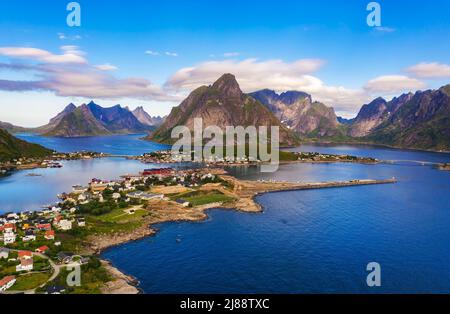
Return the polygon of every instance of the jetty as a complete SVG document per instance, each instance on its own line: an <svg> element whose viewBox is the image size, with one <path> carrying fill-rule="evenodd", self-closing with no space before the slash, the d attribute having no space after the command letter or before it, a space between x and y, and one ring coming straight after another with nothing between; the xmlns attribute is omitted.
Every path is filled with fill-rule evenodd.
<svg viewBox="0 0 450 314"><path fill-rule="evenodd" d="M263 210L258 203L254 201L255 197L262 194L289 191L319 189L332 188L349 187L369 185L390 184L398 183L396 178L382 179L357 179L345 181L313 182L296 182L298 183L279 181L265 181L261 180L257 181L241 180L229 175L221 175L222 179L228 181L233 188L233 191L221 190L222 193L227 194L236 198L236 201L233 207L239 210L249 212L259 212Z"/></svg>

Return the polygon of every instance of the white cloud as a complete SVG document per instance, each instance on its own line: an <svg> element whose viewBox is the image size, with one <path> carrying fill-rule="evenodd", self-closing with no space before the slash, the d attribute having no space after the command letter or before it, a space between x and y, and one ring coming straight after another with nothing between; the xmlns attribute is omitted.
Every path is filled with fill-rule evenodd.
<svg viewBox="0 0 450 314"><path fill-rule="evenodd" d="M174 57L178 57L178 53L174 52L166 52L164 53L168 56Z"/></svg>
<svg viewBox="0 0 450 314"><path fill-rule="evenodd" d="M157 56L161 55L161 53L156 51L151 50L147 50L146 52L145 50L145 54L153 56ZM174 52L164 52L164 55L172 57L178 57L178 53Z"/></svg>
<svg viewBox="0 0 450 314"><path fill-rule="evenodd" d="M161 54L160 53L155 51L149 50L148 50L144 52L146 53L145 54L153 56L157 56Z"/></svg>
<svg viewBox="0 0 450 314"><path fill-rule="evenodd" d="M435 62L427 63L423 62L408 68L406 71L412 75L419 78L429 79L450 78L450 65Z"/></svg>
<svg viewBox="0 0 450 314"><path fill-rule="evenodd" d="M82 39L82 36L80 35L69 36L64 33L60 32L61 33L57 33L58 38L61 40L78 40Z"/></svg>
<svg viewBox="0 0 450 314"><path fill-rule="evenodd" d="M232 57L238 56L241 54L238 52L226 52L228 53L224 53L223 56L227 58Z"/></svg>
<svg viewBox="0 0 450 314"><path fill-rule="evenodd" d="M419 80L405 76L401 75L386 75L384 76L380 76L371 80L366 84L365 88L368 92L375 93L397 93L407 91L413 91L425 88L426 84Z"/></svg>
<svg viewBox="0 0 450 314"><path fill-rule="evenodd" d="M375 30L379 32L386 33L391 33L396 31L396 29L394 28L388 27L378 26L380 27L375 27Z"/></svg>
<svg viewBox="0 0 450 314"><path fill-rule="evenodd" d="M111 71L118 70L118 67L110 64L109 63L105 63L107 64L97 65L94 67L96 68L103 71Z"/></svg>
<svg viewBox="0 0 450 314"><path fill-rule="evenodd" d="M56 64L61 63L76 63L80 64L87 63L86 59L83 57L84 53L79 50L77 46L62 46L61 49L63 52L63 54L57 55L45 50L35 48L27 47L0 47L0 55L7 56L13 58L22 58L29 59L46 63Z"/></svg>
<svg viewBox="0 0 450 314"><path fill-rule="evenodd" d="M348 111L352 112L359 109L360 105L368 100L367 95L364 90L350 89L340 86L328 86L321 80L311 74L320 69L324 65L324 60L314 59L302 59L289 63L279 60L258 61L257 59L249 59L241 61L232 60L212 61L204 62L193 67L189 67L181 69L171 76L164 86L169 89L190 91L202 85L209 85L219 78L223 73L231 73L235 75L241 87L244 92L252 92L260 89L269 88L280 92L290 90L297 90L311 93L314 99L333 106L339 111Z"/></svg>
<svg viewBox="0 0 450 314"><path fill-rule="evenodd" d="M0 64L0 68L5 68L17 71L34 71L37 79L28 81L0 80L0 90L9 91L52 91L58 96L109 99L118 99L127 97L137 99L164 101L178 100L178 98L167 94L161 87L144 78L129 78L119 79L107 72L118 68L112 65L107 64L92 66L82 57L76 46L64 46L60 49L65 53L61 55L55 55L47 51L35 48L16 48L0 47L0 54L11 57L18 57L42 62L34 65L13 63ZM73 59L73 55L81 58L81 60Z"/></svg>

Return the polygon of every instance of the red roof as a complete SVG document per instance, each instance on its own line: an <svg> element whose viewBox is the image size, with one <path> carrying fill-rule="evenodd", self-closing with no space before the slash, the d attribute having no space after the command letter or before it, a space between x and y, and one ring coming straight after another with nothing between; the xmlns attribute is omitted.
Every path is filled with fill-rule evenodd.
<svg viewBox="0 0 450 314"><path fill-rule="evenodd" d="M4 278L0 280L0 287L5 285L11 281L15 279L15 276L8 276L4 277Z"/></svg>
<svg viewBox="0 0 450 314"><path fill-rule="evenodd" d="M14 230L16 229L16 228L15 224L12 223L8 223L3 226L3 230L6 229L10 228Z"/></svg>
<svg viewBox="0 0 450 314"><path fill-rule="evenodd" d="M45 229L43 230L47 229L51 229L51 224L49 223L45 223L47 224L37 224L36 228L37 227L39 229Z"/></svg>
<svg viewBox="0 0 450 314"><path fill-rule="evenodd" d="M48 230L45 232L45 236L54 236L55 235L55 231L53 230Z"/></svg>
<svg viewBox="0 0 450 314"><path fill-rule="evenodd" d="M36 248L36 252L45 252L49 250L49 247L47 246L43 246L39 247L37 250Z"/></svg>
<svg viewBox="0 0 450 314"><path fill-rule="evenodd" d="M32 252L30 251L20 251L18 252L18 256L19 258L26 257L30 257L32 256Z"/></svg>
<svg viewBox="0 0 450 314"><path fill-rule="evenodd" d="M143 176L159 175L163 175L170 174L173 172L173 169L169 168L158 168L154 169L145 169L142 173Z"/></svg>

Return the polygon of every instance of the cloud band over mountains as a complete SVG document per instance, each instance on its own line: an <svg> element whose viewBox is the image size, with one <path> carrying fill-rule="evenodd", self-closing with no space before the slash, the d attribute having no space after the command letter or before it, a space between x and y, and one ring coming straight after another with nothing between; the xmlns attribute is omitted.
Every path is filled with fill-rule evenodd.
<svg viewBox="0 0 450 314"><path fill-rule="evenodd" d="M0 80L0 91L50 91L59 96L105 99L115 99L128 98L166 102L178 102L194 89L202 85L209 85L224 73L234 73L243 91L250 92L267 88L278 91L297 90L309 93L317 100L334 107L339 112L354 112L363 104L375 96L386 95L426 88L426 84L420 79L450 78L450 65L435 63L420 63L407 69L401 74L379 76L368 81L363 87L355 89L340 86L328 85L315 74L327 63L322 59L300 59L289 63L279 59L263 60L252 58L242 60L230 59L203 62L191 67L184 67L172 74L162 86L153 83L148 79L140 77L118 78L113 74L119 67L106 63L98 65L91 65L86 58L86 54L76 46L62 46L59 54L37 48L17 47L0 47L0 56L8 57L11 63L0 63L0 70L30 73L31 80ZM231 56L237 57L238 53Z"/></svg>

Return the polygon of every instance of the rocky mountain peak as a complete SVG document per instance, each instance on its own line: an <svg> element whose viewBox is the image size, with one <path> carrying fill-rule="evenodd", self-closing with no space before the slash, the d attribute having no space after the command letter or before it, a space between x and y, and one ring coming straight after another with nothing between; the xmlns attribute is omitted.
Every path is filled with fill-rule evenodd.
<svg viewBox="0 0 450 314"><path fill-rule="evenodd" d="M221 76L212 86L212 88L219 91L226 97L234 97L239 98L242 96L242 92L238 83L234 75L228 73Z"/></svg>

